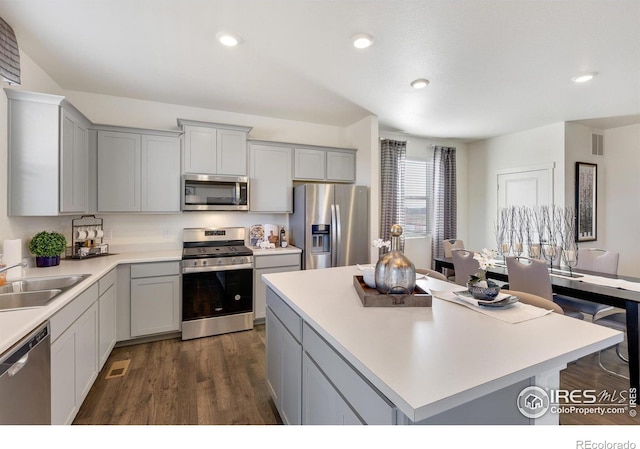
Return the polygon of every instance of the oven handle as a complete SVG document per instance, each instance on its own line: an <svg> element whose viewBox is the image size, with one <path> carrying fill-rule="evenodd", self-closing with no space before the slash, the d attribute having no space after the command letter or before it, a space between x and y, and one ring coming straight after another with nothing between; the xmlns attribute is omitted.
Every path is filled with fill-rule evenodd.
<svg viewBox="0 0 640 449"><path fill-rule="evenodd" d="M246 263L244 264L229 265L217 266L193 267L182 267L182 273L185 274L206 272L229 271L244 269L253 269L253 263Z"/></svg>

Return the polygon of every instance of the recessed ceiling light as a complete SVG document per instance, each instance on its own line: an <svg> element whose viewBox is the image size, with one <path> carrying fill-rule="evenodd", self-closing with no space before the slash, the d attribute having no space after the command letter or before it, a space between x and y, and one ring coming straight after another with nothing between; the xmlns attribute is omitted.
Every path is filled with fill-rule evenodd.
<svg viewBox="0 0 640 449"><path fill-rule="evenodd" d="M575 83L582 83L590 81L597 75L597 72L592 72L590 73L585 73L572 77L571 80Z"/></svg>
<svg viewBox="0 0 640 449"><path fill-rule="evenodd" d="M374 41L374 38L370 35L365 33L361 33L353 36L351 40L354 46L355 47L359 49L363 49L368 47L372 45Z"/></svg>
<svg viewBox="0 0 640 449"><path fill-rule="evenodd" d="M425 79L417 79L411 82L411 86L416 89L420 89L424 88L429 84L429 80Z"/></svg>
<svg viewBox="0 0 640 449"><path fill-rule="evenodd" d="M229 33L223 32L219 32L221 33L217 33L216 37L218 41L222 44L226 46L230 46L231 47L236 46L242 42L242 40L239 36Z"/></svg>

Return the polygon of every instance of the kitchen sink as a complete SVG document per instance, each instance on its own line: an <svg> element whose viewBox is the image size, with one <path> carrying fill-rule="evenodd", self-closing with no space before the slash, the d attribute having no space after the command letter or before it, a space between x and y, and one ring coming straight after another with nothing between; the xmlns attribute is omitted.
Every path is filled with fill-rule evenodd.
<svg viewBox="0 0 640 449"><path fill-rule="evenodd" d="M77 275L54 276L33 278L20 279L12 281L8 281L8 283L0 288L0 294L8 293L31 292L54 289L60 290L59 293L68 289L90 276L90 274L81 274Z"/></svg>
<svg viewBox="0 0 640 449"><path fill-rule="evenodd" d="M42 290L26 292L17 292L0 294L0 311L40 307L45 306L49 301L62 292L60 289L45 289L47 290Z"/></svg>
<svg viewBox="0 0 640 449"><path fill-rule="evenodd" d="M50 301L58 295L74 286L83 280L90 276L90 274L80 274L76 275L66 275L19 279L12 281L8 281L6 285L0 287L0 311L14 310L19 309L40 307L44 306Z"/></svg>

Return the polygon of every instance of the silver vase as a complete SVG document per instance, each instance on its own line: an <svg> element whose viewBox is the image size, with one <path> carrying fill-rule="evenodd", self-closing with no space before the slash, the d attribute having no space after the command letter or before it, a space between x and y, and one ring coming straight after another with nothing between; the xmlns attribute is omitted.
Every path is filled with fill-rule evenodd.
<svg viewBox="0 0 640 449"><path fill-rule="evenodd" d="M391 228L391 250L380 258L376 265L375 272L375 281L377 290L381 293L386 294L412 294L415 288L416 274L414 264L404 255L400 249L400 237L403 231L401 226L394 224Z"/></svg>

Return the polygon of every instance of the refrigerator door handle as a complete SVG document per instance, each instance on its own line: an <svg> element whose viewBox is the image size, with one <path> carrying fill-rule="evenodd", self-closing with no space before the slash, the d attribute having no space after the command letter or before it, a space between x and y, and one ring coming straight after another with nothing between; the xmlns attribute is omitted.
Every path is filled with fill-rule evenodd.
<svg viewBox="0 0 640 449"><path fill-rule="evenodd" d="M331 252L330 250L331 258L331 267L337 267L337 231L336 206L333 204L331 204L331 242L330 240L331 246Z"/></svg>
<svg viewBox="0 0 640 449"><path fill-rule="evenodd" d="M342 241L341 222L341 216L340 205L336 203L335 207L336 213L335 223L336 221L336 239L335 262L334 266L340 266L340 258Z"/></svg>

